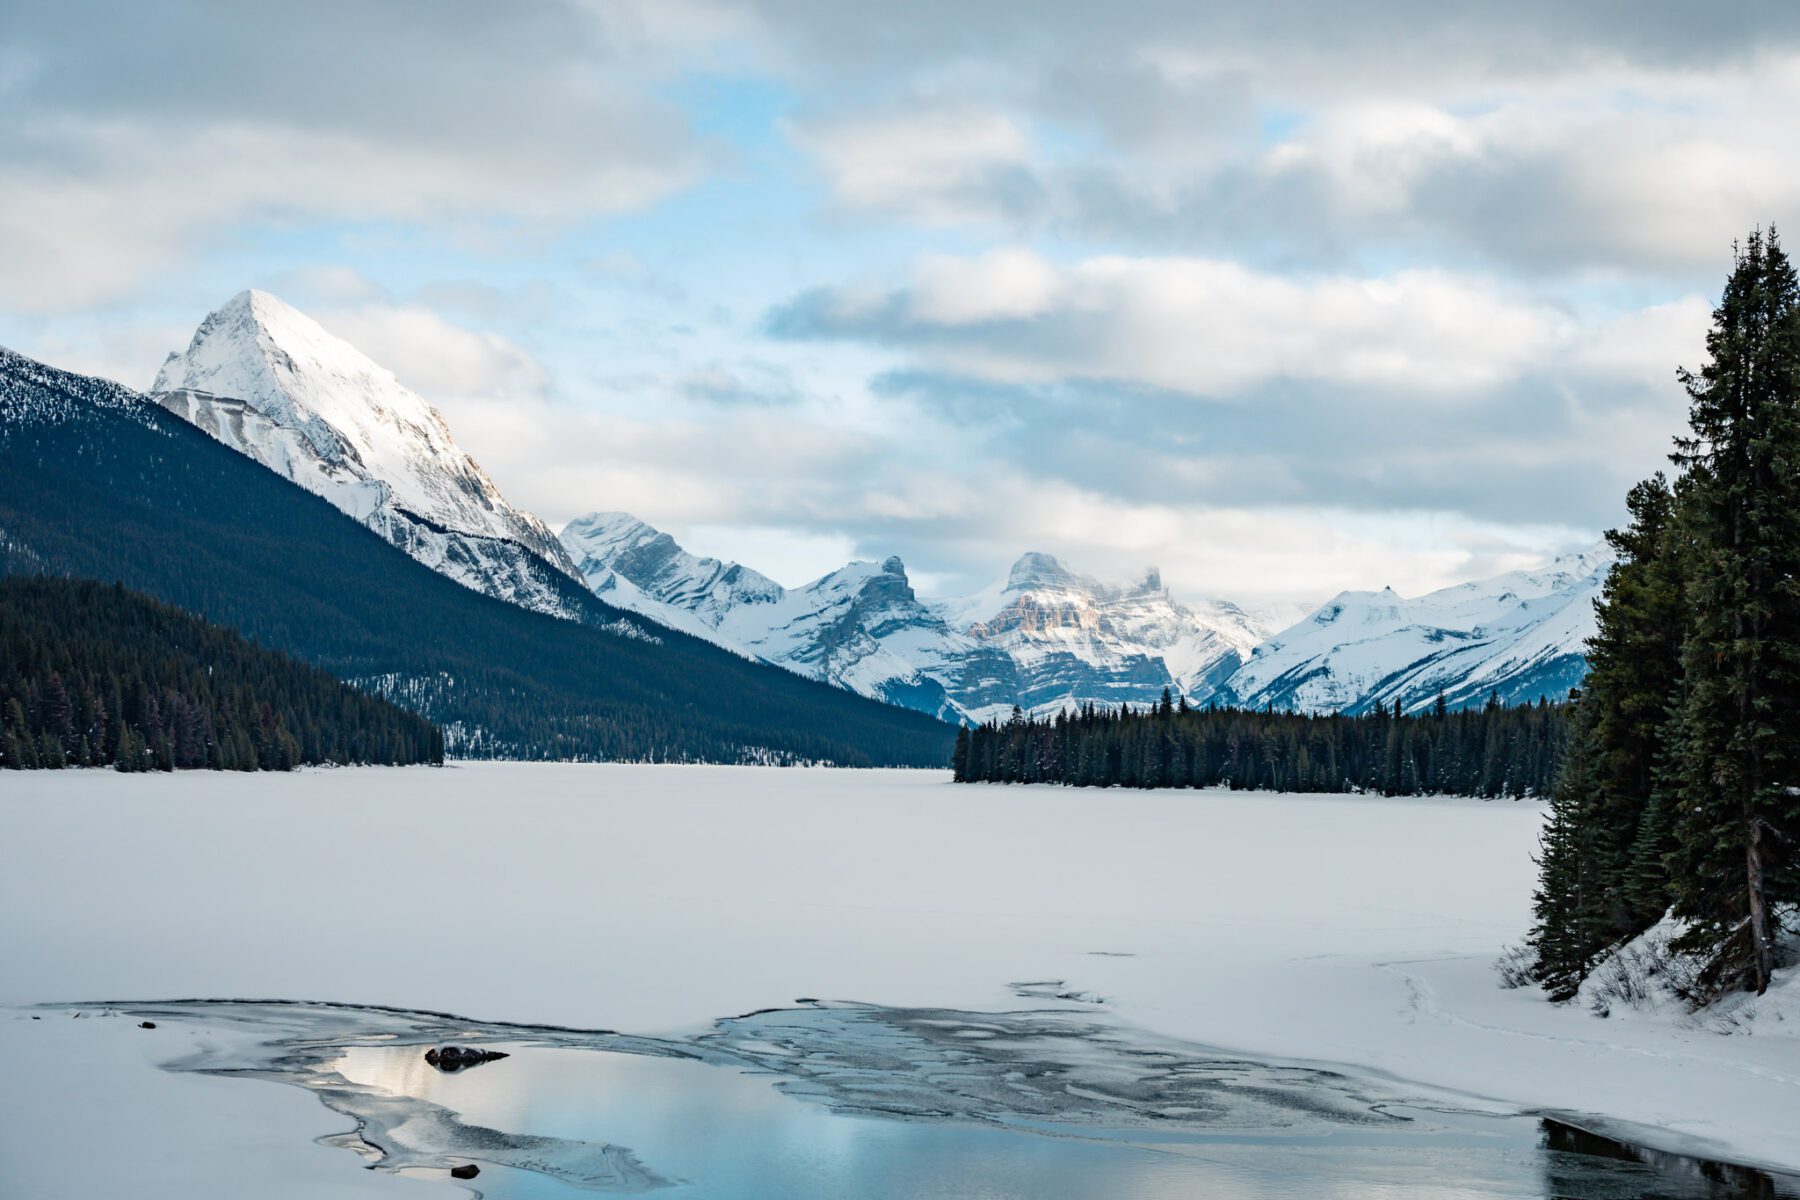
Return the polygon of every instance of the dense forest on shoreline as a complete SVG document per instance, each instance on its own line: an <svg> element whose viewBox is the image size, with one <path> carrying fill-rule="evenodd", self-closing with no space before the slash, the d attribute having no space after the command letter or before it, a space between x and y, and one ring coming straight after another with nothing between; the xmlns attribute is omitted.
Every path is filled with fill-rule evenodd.
<svg viewBox="0 0 1800 1200"><path fill-rule="evenodd" d="M304 765L442 763L442 733L422 718L347 685L325 672L117 584L38 577L0 579L0 768L23 769L108 765L122 771L194 769L285 770Z"/></svg>
<svg viewBox="0 0 1800 1200"><path fill-rule="evenodd" d="M1418 715L1384 708L1354 716L1189 706L1165 693L1161 702L1146 709L1097 710L1092 706L1041 720L1015 716L962 731L952 764L958 782L1058 783L1072 786L1205 787L1296 792L1371 792L1386 795L1449 794L1488 797L1546 795L1555 777L1565 740L1564 706L1547 702L1506 708L1493 699L1483 708L1451 710L1442 702Z"/></svg>

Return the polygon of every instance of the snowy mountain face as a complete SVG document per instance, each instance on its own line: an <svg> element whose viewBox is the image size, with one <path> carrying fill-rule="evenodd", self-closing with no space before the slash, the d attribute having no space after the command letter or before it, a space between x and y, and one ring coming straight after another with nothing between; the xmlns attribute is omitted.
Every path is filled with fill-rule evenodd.
<svg viewBox="0 0 1800 1200"><path fill-rule="evenodd" d="M668 535L623 512L590 513L569 523L562 532L561 541L580 578L597 594L615 606L639 612L670 626L746 653L718 628L729 614L739 608L775 604L786 591L771 579L737 564L690 555Z"/></svg>
<svg viewBox="0 0 1800 1200"><path fill-rule="evenodd" d="M1406 600L1393 592L1346 592L1272 637L1273 614L1292 616L1292 608L1250 612L1225 600L1176 601L1155 570L1120 585L1082 575L1046 553L1022 555L1004 580L974 595L929 603L915 596L900 559L851 564L802 588L787 589L745 566L687 554L670 536L626 514L596 513L571 523L561 535L585 578L604 599L750 655L873 697L949 717L981 721L1005 717L1014 705L1037 715L1085 704L1142 706L1158 700L1165 687L1193 702L1360 713L1378 703L1418 710L1442 695L1453 706L1481 703L1492 693L1509 703L1561 697L1585 674L1584 644L1594 631L1593 605L1613 561L1604 544L1536 571L1520 571Z"/></svg>
<svg viewBox="0 0 1800 1200"><path fill-rule="evenodd" d="M745 566L689 554L668 535L625 513L593 513L571 522L560 535L582 576L603 599L742 653L869 696L953 719L962 714L949 693L972 647L915 597L900 559L850 564L804 587L789 589Z"/></svg>
<svg viewBox="0 0 1800 1200"><path fill-rule="evenodd" d="M563 577L578 578L574 563L543 521L510 505L480 467L456 444L440 414L393 375L274 296L245 290L203 321L185 351L169 355L156 378L151 395L164 407L337 507L422 563L476 590L554 615L572 616L560 592Z"/></svg>
<svg viewBox="0 0 1800 1200"><path fill-rule="evenodd" d="M584 577L602 598L750 655L873 697L953 718L983 720L1008 713L1014 704L1038 713L1086 702L1148 704L1167 687L1198 700L1211 693L1258 641L1261 630L1238 608L1217 600L1190 608L1174 602L1154 571L1129 586L1112 587L1076 574L1046 554L1021 557L1005 582L973 597L931 605L916 597L900 559L853 563L801 588L787 589L747 567L689 555L670 536L624 513L594 513L570 523L561 536Z"/></svg>
<svg viewBox="0 0 1800 1200"><path fill-rule="evenodd" d="M1075 572L1050 555L1031 553L1017 560L1003 585L942 606L948 620L984 647L1001 652L1014 666L1014 676L980 687L967 678L962 698L968 711L982 719L1010 709L1013 702L1030 712L1045 713L1085 703L1142 705L1156 701L1165 688L1203 703L1249 654L1265 632L1244 611L1225 601L1207 600L1190 607L1174 600L1153 568L1131 584L1110 585Z"/></svg>
<svg viewBox="0 0 1800 1200"><path fill-rule="evenodd" d="M1494 693L1507 704L1561 698L1585 674L1585 642L1596 631L1593 607L1612 565L1612 551L1603 544L1584 553L1560 557L1544 570L1516 572L1440 590L1414 599L1403 599L1391 591L1342 593L1309 617L1257 647L1250 661L1221 688L1219 700L1254 707L1294 708L1305 711L1365 711L1378 703L1414 710L1430 706L1441 693L1452 706L1479 703Z"/></svg>

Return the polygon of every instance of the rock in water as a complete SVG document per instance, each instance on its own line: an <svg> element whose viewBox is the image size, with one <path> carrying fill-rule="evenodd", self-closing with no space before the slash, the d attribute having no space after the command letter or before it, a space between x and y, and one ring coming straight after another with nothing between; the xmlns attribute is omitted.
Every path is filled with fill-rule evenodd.
<svg viewBox="0 0 1800 1200"><path fill-rule="evenodd" d="M456 1166L450 1170L451 1177L458 1179L473 1179L479 1174L479 1168L476 1164L470 1163Z"/></svg>
<svg viewBox="0 0 1800 1200"><path fill-rule="evenodd" d="M424 1057L429 1064L444 1072L453 1072L476 1065L508 1057L508 1053L481 1048L447 1045L441 1048L434 1047L427 1050Z"/></svg>

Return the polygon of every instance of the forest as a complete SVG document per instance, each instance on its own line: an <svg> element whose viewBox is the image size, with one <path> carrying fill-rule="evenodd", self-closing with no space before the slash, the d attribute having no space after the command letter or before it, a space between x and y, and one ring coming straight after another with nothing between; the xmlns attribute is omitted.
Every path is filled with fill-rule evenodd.
<svg viewBox="0 0 1800 1200"><path fill-rule="evenodd" d="M1483 708L1451 710L1442 698L1423 713L1407 714L1397 705L1354 716L1191 706L1165 691L1161 702L1141 709L1098 710L1092 705L1044 719L1028 719L1016 710L1010 720L966 729L958 736L953 767L957 781L1040 783L1103 787L1207 787L1294 792L1366 792L1387 795L1451 794L1492 798L1545 795L1555 777L1565 738L1564 706L1547 702L1508 707L1491 698Z"/></svg>
<svg viewBox="0 0 1800 1200"><path fill-rule="evenodd" d="M298 661L117 584L39 577L0 579L0 768L20 769L107 766L123 771L195 769L234 770L288 770L302 765L442 763L443 735L427 721Z"/></svg>

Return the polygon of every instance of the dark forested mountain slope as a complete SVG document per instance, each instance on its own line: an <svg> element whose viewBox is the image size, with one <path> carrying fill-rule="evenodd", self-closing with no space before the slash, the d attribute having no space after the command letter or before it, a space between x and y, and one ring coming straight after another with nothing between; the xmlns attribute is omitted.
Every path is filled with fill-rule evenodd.
<svg viewBox="0 0 1800 1200"><path fill-rule="evenodd" d="M943 724L757 663L606 605L570 584L583 623L559 620L477 594L419 565L329 505L119 385L62 372L0 349L0 574L43 573L119 581L383 693L443 726L451 753L548 758L828 761L848 765L942 765L949 757L953 731Z"/></svg>
<svg viewBox="0 0 1800 1200"><path fill-rule="evenodd" d="M39 576L0 579L0 767L19 769L109 765L125 770L210 768L232 770L287 769L306 764L405 764L443 761L442 733L418 715L346 685L328 673L117 584Z"/></svg>

